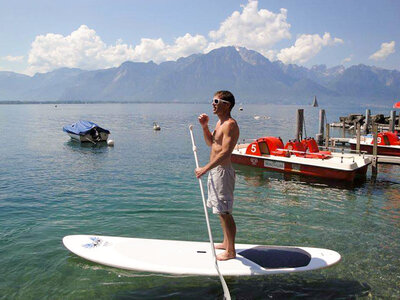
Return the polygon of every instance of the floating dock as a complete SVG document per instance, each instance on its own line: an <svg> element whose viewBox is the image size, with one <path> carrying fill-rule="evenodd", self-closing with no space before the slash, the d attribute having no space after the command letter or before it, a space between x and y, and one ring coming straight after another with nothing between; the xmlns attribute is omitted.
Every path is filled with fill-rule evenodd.
<svg viewBox="0 0 400 300"><path fill-rule="evenodd" d="M380 164L396 164L400 165L400 157L392 156L377 155L377 163ZM365 157L369 157L373 159L374 156L369 154L365 154Z"/></svg>
<svg viewBox="0 0 400 300"><path fill-rule="evenodd" d="M329 138L329 140L332 145L340 144L345 145L345 144L349 144L349 142L350 138L344 138L337 137L333 137Z"/></svg>

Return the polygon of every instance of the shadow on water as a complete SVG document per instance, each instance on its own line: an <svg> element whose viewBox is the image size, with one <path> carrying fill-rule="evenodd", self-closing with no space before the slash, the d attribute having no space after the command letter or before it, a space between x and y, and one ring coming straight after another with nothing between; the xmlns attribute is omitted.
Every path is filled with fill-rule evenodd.
<svg viewBox="0 0 400 300"><path fill-rule="evenodd" d="M98 293L108 299L223 299L223 290L218 277L200 276L186 276L129 271L101 265L70 254L67 260L69 264L94 271L103 271L117 276L111 276L115 290L110 288L110 279L105 280L108 284L104 285L100 282ZM232 299L354 299L371 296L372 289L368 284L353 280L337 278L330 278L318 271L298 274L281 274L265 276L258 276L224 277L229 289ZM104 288L110 289L106 292L101 290Z"/></svg>
<svg viewBox="0 0 400 300"><path fill-rule="evenodd" d="M272 277L254 278L226 278L232 299L354 299L362 297L368 297L372 288L367 284L352 280L334 279L303 279L297 276L290 277L270 276ZM114 299L223 299L223 292L220 284L217 279L212 279L206 280L193 277L191 281L193 286L188 286L182 287L178 281L172 280L166 285L156 287L131 290L116 293L111 297ZM201 282L208 282L208 285L200 286ZM210 280L214 281L210 284Z"/></svg>
<svg viewBox="0 0 400 300"><path fill-rule="evenodd" d="M382 189L383 190L389 188L393 186L400 185L400 182L390 180L380 179L376 177L371 177L371 178L368 182L373 188L378 190Z"/></svg>
<svg viewBox="0 0 400 300"><path fill-rule="evenodd" d="M234 165L238 176L243 176L244 180L249 184L255 186L261 186L269 184L269 181L274 180L279 180L288 182L292 182L321 188L332 188L352 190L363 187L365 187L367 181L365 177L357 178L352 182L330 179L321 178L303 175L277 172L241 165L236 164Z"/></svg>

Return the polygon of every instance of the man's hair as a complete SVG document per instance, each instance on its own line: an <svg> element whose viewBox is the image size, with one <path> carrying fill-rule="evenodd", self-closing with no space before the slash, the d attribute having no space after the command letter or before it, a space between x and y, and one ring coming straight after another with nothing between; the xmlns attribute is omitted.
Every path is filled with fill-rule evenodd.
<svg viewBox="0 0 400 300"><path fill-rule="evenodd" d="M230 102L230 109L231 111L235 104L235 99L234 95L230 92L229 91L221 90L222 91L217 91L214 95L214 96L218 96L221 100L224 100Z"/></svg>

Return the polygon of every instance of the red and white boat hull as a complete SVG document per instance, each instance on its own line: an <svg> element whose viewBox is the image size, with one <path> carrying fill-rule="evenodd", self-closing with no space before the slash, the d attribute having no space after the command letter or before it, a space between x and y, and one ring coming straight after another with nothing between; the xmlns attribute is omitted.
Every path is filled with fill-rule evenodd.
<svg viewBox="0 0 400 300"><path fill-rule="evenodd" d="M288 157L284 157L271 155L261 155L263 156L246 154L244 149L235 149L232 154L231 161L234 163L250 166L281 172L311 176L335 180L353 181L355 177L361 177L366 175L368 166L371 162L371 158L365 158L360 155L350 155L334 153L332 157L328 159L322 159L299 157L292 155Z"/></svg>
<svg viewBox="0 0 400 300"><path fill-rule="evenodd" d="M377 155L396 156L400 156L400 146L390 145L377 145ZM369 154L373 154L373 146L372 144L360 143L360 151L364 151L368 153ZM356 142L354 142L350 140L349 142L352 150L356 150Z"/></svg>

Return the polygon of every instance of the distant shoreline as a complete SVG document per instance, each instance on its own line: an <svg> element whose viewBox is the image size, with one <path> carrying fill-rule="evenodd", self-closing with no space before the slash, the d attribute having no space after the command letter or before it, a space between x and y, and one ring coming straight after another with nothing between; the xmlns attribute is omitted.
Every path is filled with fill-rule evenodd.
<svg viewBox="0 0 400 300"><path fill-rule="evenodd" d="M209 104L209 102L180 101L20 101L17 100L13 101L0 101L0 105L8 105L41 104L51 104L55 105L68 104ZM362 105L358 104L350 105L347 107L358 107L364 109L368 108L371 109L393 109L387 105L381 105L373 103L367 103ZM242 104L245 105L281 105L306 107L312 106L308 104L296 103L284 103L286 104L278 103L272 103L270 102L266 103L253 102ZM322 109L332 107L337 105L334 104L326 104L316 108L317 109Z"/></svg>
<svg viewBox="0 0 400 300"><path fill-rule="evenodd" d="M0 105L4 105L25 104L56 104L54 105L63 104L207 104L207 102L193 102L173 101L0 101Z"/></svg>

